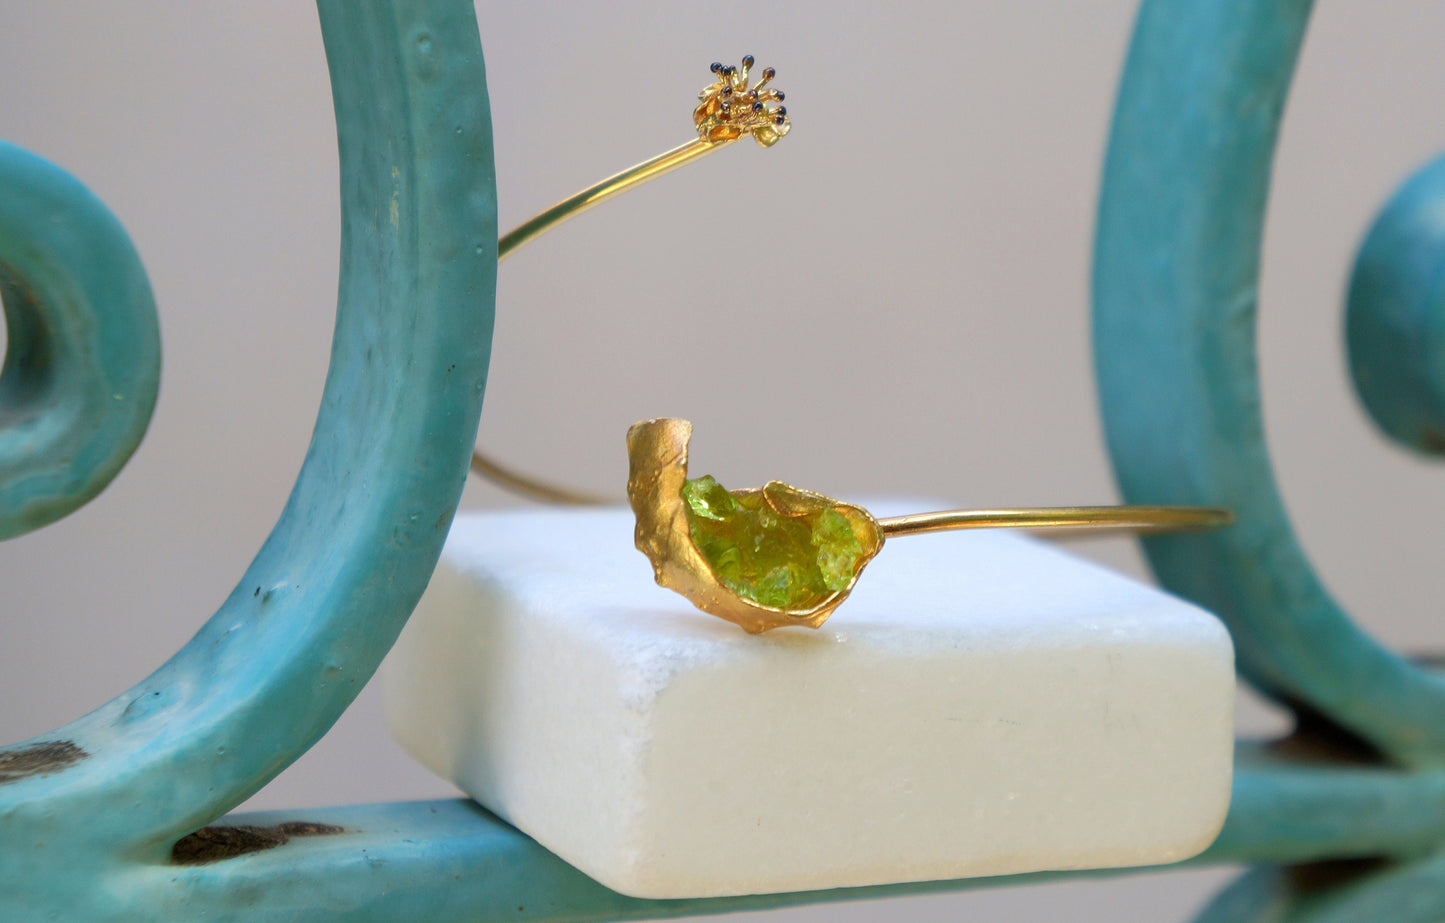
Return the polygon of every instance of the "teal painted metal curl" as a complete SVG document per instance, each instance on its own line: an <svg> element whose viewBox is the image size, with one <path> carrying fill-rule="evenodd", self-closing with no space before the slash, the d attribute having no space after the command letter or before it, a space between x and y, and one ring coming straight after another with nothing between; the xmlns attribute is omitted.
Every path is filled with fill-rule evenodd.
<svg viewBox="0 0 1445 923"><path fill-rule="evenodd" d="M138 919L163 916L138 869L170 869L172 843L255 792L323 734L358 693L398 634L429 579L459 499L480 414L492 330L496 256L495 190L485 74L470 0L351 3L321 0L319 6L337 114L343 209L341 284L331 366L307 459L279 523L225 604L181 651L149 678L91 714L37 740L0 751L0 816L4 861L0 861L0 905L11 918Z"/></svg>
<svg viewBox="0 0 1445 923"><path fill-rule="evenodd" d="M1255 327L1262 235L1271 163L1286 95L1310 8L1308 0L1202 0L1144 4L1121 89L1104 180L1096 247L1094 281L1096 367L1108 444L1122 492L1130 503L1194 503L1226 506L1236 510L1236 524L1216 533L1145 540L1150 563L1164 585L1221 615L1234 636L1240 672L1276 698L1302 702L1404 763L1434 765L1445 761L1445 681L1389 651L1356 626L1327 592L1295 538L1274 480L1261 417Z"/></svg>
<svg viewBox="0 0 1445 923"><path fill-rule="evenodd" d="M11 538L60 519L98 494L122 468L142 439L155 405L160 373L160 336L151 291L139 258L118 221L100 201L65 171L15 146L0 141L0 290L8 331L6 359L0 378L0 539Z"/></svg>
<svg viewBox="0 0 1445 923"><path fill-rule="evenodd" d="M348 923L386 923L393 920L489 923L508 921L624 921L955 891L1139 872L1133 869L1078 873L1050 873L716 899L653 901L627 897L604 888L472 802L455 800L248 814L226 819L227 824L273 827L289 823L327 824L345 832L296 838L283 845L212 864L150 868L139 883L167 919L248 920L344 920ZM1374 768L1291 765L1273 755L1245 752L1237 774L1233 826L1200 862L1301 861L1357 854L1362 845L1413 855L1445 835L1445 774L1409 775ZM242 905L237 895L255 895Z"/></svg>
<svg viewBox="0 0 1445 923"><path fill-rule="evenodd" d="M1346 327L1351 372L1356 391L1371 417L1386 435L1407 447L1433 454L1445 453L1445 160L1444 156L1424 166L1400 187L1373 223L1357 256L1349 287Z"/></svg>
<svg viewBox="0 0 1445 923"><path fill-rule="evenodd" d="M1201 920L1445 919L1445 893L1438 887L1442 830L1411 819L1437 815L1445 751L1445 680L1391 652L1357 627L1324 588L1294 536L1274 479L1262 423L1256 348L1259 269L1271 165L1288 88L1311 7L1309 0L1145 0L1119 92L1101 198L1093 279L1095 356L1106 435L1122 493L1129 502L1216 504L1236 510L1235 525L1211 534L1146 539L1149 562L1164 586L1217 612L1234 636L1240 672L1268 694L1298 708L1326 735L1368 741L1384 758L1369 766L1270 766L1238 777L1229 818L1213 851L1270 863L1391 855L1400 865L1349 881L1300 887L1300 876L1256 870L1205 911ZM1415 383L1395 380L1377 398L1387 417L1430 400L1416 393L1407 409L1403 392ZM1419 287L1421 273L1401 281L1384 270L1369 284L1376 290ZM1396 241L1414 231L1393 222Z"/></svg>
<svg viewBox="0 0 1445 923"><path fill-rule="evenodd" d="M1438 923L1442 919L1440 894L1445 888L1445 858L1436 858L1415 863L1390 866L1366 863L1340 867L1340 882L1328 890L1321 889L1310 877L1286 868L1263 866L1246 873L1208 904L1196 919L1196 923L1375 923Z"/></svg>

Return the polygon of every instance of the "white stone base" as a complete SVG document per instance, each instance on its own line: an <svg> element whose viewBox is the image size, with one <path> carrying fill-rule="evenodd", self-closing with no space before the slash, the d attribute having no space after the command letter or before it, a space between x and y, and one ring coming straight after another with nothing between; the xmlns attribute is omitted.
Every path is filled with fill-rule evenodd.
<svg viewBox="0 0 1445 923"><path fill-rule="evenodd" d="M1234 683L1232 645L1221 623L1200 609L1021 535L995 530L890 539L847 601L821 629L788 628L753 637L654 584L647 560L633 548L631 513L617 511L520 511L459 516L431 587L384 666L391 733L418 759L594 879L627 895L660 898L718 896L1054 870L1169 863L1205 849L1222 824L1230 793Z"/></svg>

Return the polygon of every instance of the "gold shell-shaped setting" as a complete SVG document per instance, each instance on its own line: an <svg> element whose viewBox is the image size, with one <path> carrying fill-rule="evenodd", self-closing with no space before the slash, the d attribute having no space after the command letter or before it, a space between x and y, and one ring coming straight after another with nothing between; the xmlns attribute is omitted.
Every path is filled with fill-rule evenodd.
<svg viewBox="0 0 1445 923"><path fill-rule="evenodd" d="M732 622L753 634L790 624L818 628L849 595L863 567L883 545L883 533L867 510L773 480L763 488L732 492L736 498L761 496L772 512L784 518L816 515L820 510L831 509L845 516L863 552L846 586L804 610L793 611L765 606L743 597L724 585L695 545L686 512L683 489L687 476L691 424L687 420L664 418L637 423L628 430L627 439L630 462L628 493L636 518L635 545L651 560L657 584L678 592L702 610Z"/></svg>

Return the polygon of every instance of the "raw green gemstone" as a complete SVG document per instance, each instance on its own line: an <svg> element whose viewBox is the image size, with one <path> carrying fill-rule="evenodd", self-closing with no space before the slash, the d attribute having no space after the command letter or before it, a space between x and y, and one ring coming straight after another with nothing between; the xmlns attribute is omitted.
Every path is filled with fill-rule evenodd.
<svg viewBox="0 0 1445 923"><path fill-rule="evenodd" d="M767 607L791 611L804 611L819 605L834 593L848 587L866 554L847 516L830 507L798 516L781 516L770 507L760 492L730 493L710 476L685 481L682 492L692 541L721 583L740 596Z"/></svg>

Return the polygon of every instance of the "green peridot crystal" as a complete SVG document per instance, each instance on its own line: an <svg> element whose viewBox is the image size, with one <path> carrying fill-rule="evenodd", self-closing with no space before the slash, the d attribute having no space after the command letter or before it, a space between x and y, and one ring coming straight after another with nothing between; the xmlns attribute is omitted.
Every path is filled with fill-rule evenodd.
<svg viewBox="0 0 1445 923"><path fill-rule="evenodd" d="M682 494L692 542L722 584L745 599L767 607L789 611L805 611L816 607L838 591L846 590L869 555L859 541L847 516L833 508L821 507L782 515L769 504L762 491L729 492L710 476L685 481Z"/></svg>

